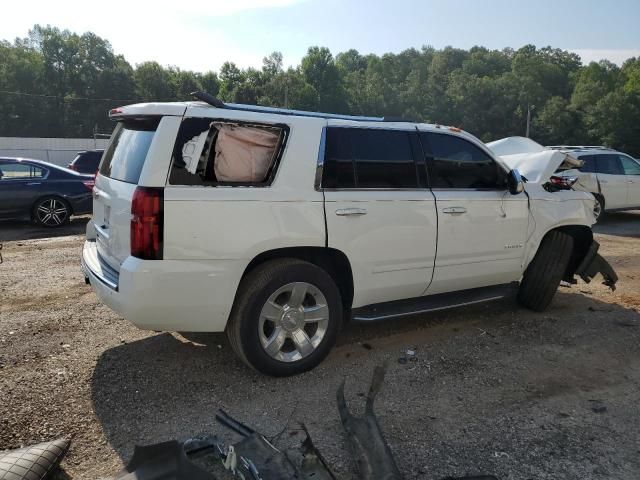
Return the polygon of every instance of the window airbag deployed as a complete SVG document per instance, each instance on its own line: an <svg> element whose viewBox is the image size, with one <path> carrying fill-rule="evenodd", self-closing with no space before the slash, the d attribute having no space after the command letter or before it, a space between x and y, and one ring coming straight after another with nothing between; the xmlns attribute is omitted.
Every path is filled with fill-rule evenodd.
<svg viewBox="0 0 640 480"><path fill-rule="evenodd" d="M215 148L215 158L214 169L217 180L223 182L263 182L273 161L275 152L279 137L278 133L261 128L240 126L221 123L215 123L214 125L218 132Z"/></svg>

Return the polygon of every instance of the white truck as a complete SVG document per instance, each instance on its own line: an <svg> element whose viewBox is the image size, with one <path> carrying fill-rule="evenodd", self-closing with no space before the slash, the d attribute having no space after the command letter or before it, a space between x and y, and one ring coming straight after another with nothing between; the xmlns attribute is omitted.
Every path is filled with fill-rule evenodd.
<svg viewBox="0 0 640 480"><path fill-rule="evenodd" d="M525 184L518 174L475 137L456 128L367 117L355 117L223 103L207 94L198 93L199 102L135 104L110 111L117 125L96 176L93 220L89 223L82 258L84 276L104 303L140 328L153 330L226 332L235 351L246 364L268 375L292 375L315 367L329 352L346 320L372 321L498 299L516 290L520 304L538 311L548 306L561 280L573 281L575 274L588 281L599 272L612 288L617 279L611 267L598 254L592 233L594 197L578 191L546 192L539 180Z"/></svg>

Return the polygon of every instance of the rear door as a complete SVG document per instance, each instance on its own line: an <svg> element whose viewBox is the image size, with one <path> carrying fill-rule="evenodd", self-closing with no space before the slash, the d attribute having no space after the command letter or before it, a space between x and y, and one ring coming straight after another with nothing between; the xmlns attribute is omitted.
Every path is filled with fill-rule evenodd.
<svg viewBox="0 0 640 480"><path fill-rule="evenodd" d="M432 278L437 236L437 226L434 197L426 186L423 158L416 131L406 126L378 128L354 128L330 122L326 132L322 186L324 193L328 240L328 246L344 252L350 260L355 288L353 306L357 307L369 304L420 296L428 286Z"/></svg>
<svg viewBox="0 0 640 480"><path fill-rule="evenodd" d="M605 209L625 208L627 205L627 179L624 173L621 160L617 154L595 154L597 165L597 174L602 194L605 200Z"/></svg>
<svg viewBox="0 0 640 480"><path fill-rule="evenodd" d="M99 169L94 190L93 221L96 231L97 250L101 258L118 271L122 263L130 254L130 237L131 203L134 192L138 185L160 187L165 185L171 155L180 117L156 117L121 118L113 133L110 143L103 156Z"/></svg>
<svg viewBox="0 0 640 480"><path fill-rule="evenodd" d="M620 160L621 160L627 184L627 207L640 207L640 163L634 159L625 155L619 155Z"/></svg>
<svg viewBox="0 0 640 480"><path fill-rule="evenodd" d="M526 194L510 195L506 185L506 171L483 149L459 135L429 131L419 133L427 158L430 184L436 200L438 224L437 254L433 279L427 293L433 294L507 283L518 280L521 274L524 249L528 224L528 205Z"/></svg>

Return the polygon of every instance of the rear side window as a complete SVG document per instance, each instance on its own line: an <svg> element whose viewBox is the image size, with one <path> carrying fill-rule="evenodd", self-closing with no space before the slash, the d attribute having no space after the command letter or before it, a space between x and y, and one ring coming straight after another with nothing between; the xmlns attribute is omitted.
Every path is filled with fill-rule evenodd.
<svg viewBox="0 0 640 480"><path fill-rule="evenodd" d="M640 175L640 163L628 157L623 155L618 155L622 163L625 175Z"/></svg>
<svg viewBox="0 0 640 480"><path fill-rule="evenodd" d="M174 149L169 181L170 185L235 186L268 186L274 177L278 162L282 154L288 129L285 125L270 125L239 123L202 118L187 118L182 123Z"/></svg>
<svg viewBox="0 0 640 480"><path fill-rule="evenodd" d="M409 132L393 130L345 128L328 128L327 131L322 186L327 188L419 188L418 173Z"/></svg>
<svg viewBox="0 0 640 480"><path fill-rule="evenodd" d="M22 163L0 163L0 180L10 180L15 179L15 180L35 178L41 178L45 176L45 170L30 164Z"/></svg>
<svg viewBox="0 0 640 480"><path fill-rule="evenodd" d="M85 167L89 167L95 165L97 166L102 156L102 152L90 151L92 152L83 152L78 155L74 161L74 165Z"/></svg>
<svg viewBox="0 0 640 480"><path fill-rule="evenodd" d="M428 163L431 188L458 189L506 189L506 172L487 154L475 145L463 138L453 135L433 133L421 133L420 137L429 158Z"/></svg>
<svg viewBox="0 0 640 480"><path fill-rule="evenodd" d="M597 155L597 167L598 173L620 175L624 175L624 171L619 156L614 154L604 154L602 155Z"/></svg>
<svg viewBox="0 0 640 480"><path fill-rule="evenodd" d="M137 184L149 149L160 119L150 119L146 120L126 121L119 122L112 136L112 140L105 153L99 169L101 175L124 182Z"/></svg>
<svg viewBox="0 0 640 480"><path fill-rule="evenodd" d="M578 169L582 172L591 173L595 173L596 171L596 160L595 156L591 155L587 155L579 157L579 161L580 160L584 162L583 166Z"/></svg>

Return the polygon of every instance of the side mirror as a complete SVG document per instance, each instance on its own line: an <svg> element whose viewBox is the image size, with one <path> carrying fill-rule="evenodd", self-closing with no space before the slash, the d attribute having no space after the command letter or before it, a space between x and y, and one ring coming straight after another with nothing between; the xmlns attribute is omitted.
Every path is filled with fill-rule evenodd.
<svg viewBox="0 0 640 480"><path fill-rule="evenodd" d="M524 190L524 182L518 170L517 169L513 169L509 172L507 182L509 192L513 195L521 194Z"/></svg>

